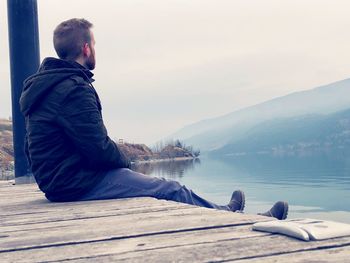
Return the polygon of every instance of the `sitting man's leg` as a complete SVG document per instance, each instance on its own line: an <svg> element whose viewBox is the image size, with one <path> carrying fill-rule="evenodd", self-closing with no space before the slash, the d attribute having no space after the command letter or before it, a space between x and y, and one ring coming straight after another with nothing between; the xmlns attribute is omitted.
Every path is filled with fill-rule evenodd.
<svg viewBox="0 0 350 263"><path fill-rule="evenodd" d="M136 197L154 197L160 199L170 200L209 208L231 211L243 211L245 203L244 195L242 191L236 191L234 192L228 205L217 205L202 198L189 189L175 181L167 180L163 178L152 177L139 173L133 171L129 169L124 168L109 171L102 181L98 184L89 192L79 200L91 200L112 199Z"/></svg>

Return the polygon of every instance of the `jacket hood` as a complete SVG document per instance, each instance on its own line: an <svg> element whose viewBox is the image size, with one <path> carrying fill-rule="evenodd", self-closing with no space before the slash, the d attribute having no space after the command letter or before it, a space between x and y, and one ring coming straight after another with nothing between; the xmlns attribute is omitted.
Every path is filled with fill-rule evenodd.
<svg viewBox="0 0 350 263"><path fill-rule="evenodd" d="M56 85L70 77L74 75L80 76L86 80L92 82L93 73L76 62L53 58L46 58L42 63L37 73L31 76L25 80L22 92L20 99L20 108L22 112L25 116L29 115L31 111L35 109L45 97Z"/></svg>

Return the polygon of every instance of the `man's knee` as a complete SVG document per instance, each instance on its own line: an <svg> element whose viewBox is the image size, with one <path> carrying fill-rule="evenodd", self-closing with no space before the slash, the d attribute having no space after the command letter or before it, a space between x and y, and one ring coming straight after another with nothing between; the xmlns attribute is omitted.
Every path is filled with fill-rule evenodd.
<svg viewBox="0 0 350 263"><path fill-rule="evenodd" d="M170 180L165 182L168 182L166 183L166 187L165 187L167 192L172 195L173 194L178 193L176 192L182 191L183 187L183 185L182 185L178 182L176 181Z"/></svg>

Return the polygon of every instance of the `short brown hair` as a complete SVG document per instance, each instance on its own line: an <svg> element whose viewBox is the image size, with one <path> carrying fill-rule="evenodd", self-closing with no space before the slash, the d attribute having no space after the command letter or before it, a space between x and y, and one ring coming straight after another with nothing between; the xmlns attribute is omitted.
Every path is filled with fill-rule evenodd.
<svg viewBox="0 0 350 263"><path fill-rule="evenodd" d="M54 43L54 47L59 58L64 59L70 60L74 60L79 57L82 51L82 48L86 42L87 43L91 44L90 28L94 25L88 21L84 19L74 18L63 22L58 25L54 31L53 41Z"/></svg>

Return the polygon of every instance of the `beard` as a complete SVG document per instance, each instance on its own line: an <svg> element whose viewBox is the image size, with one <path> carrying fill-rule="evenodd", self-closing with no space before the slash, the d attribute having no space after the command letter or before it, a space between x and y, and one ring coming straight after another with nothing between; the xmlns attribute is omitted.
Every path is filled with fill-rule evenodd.
<svg viewBox="0 0 350 263"><path fill-rule="evenodd" d="M91 54L87 59L85 64L87 69L88 68L89 70L93 70L95 68L96 62L95 55L94 53L91 53Z"/></svg>

